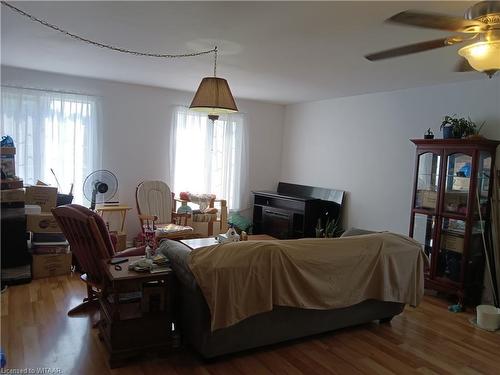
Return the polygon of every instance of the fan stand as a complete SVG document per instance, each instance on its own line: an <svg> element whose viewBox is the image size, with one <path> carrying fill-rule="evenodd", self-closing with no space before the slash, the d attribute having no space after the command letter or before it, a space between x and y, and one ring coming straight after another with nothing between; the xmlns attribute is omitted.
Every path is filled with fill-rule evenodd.
<svg viewBox="0 0 500 375"><path fill-rule="evenodd" d="M94 185L94 188L92 192L92 196L90 210L94 211L95 209L97 197L97 193L104 194L108 191L108 185L105 183L100 181L96 181Z"/></svg>
<svg viewBox="0 0 500 375"><path fill-rule="evenodd" d="M95 186L92 192L92 196L90 208L88 208L92 211L94 211L95 210L97 194L98 193L97 188L96 186Z"/></svg>

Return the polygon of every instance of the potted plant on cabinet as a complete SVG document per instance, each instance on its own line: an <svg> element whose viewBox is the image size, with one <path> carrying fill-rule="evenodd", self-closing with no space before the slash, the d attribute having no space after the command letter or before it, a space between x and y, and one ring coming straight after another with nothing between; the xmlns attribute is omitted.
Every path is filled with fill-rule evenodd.
<svg viewBox="0 0 500 375"><path fill-rule="evenodd" d="M478 128L475 122L474 122L469 118L458 118L453 116L445 116L443 120L440 128L443 132L443 139L456 138L463 138L474 135L478 135L484 123Z"/></svg>

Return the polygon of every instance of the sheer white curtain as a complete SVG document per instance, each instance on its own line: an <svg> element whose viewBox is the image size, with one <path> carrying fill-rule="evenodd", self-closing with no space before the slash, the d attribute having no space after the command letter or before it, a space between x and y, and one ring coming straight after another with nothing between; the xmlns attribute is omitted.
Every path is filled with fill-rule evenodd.
<svg viewBox="0 0 500 375"><path fill-rule="evenodd" d="M99 101L96 97L34 90L2 87L1 101L2 105L1 135L11 135L15 143L16 149L16 174L24 180L25 184L35 184L38 179L57 187L55 179L50 170L52 168L56 174L60 185L60 192L68 193L73 183L74 202L83 204L82 188L85 177L94 170L100 167L100 158L101 154L99 116Z"/></svg>
<svg viewBox="0 0 500 375"><path fill-rule="evenodd" d="M247 208L249 195L248 180L248 152L245 122L243 114L234 114L221 116L215 123L208 119L206 114L193 111L178 106L174 111L171 141L171 181L174 192L188 191L194 193L209 193L214 194L221 199L227 199L229 210L239 210Z"/></svg>

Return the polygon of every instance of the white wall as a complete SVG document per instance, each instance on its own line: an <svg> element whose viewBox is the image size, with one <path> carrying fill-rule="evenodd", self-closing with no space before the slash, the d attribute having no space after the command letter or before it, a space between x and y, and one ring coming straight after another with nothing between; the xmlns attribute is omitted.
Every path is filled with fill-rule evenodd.
<svg viewBox="0 0 500 375"><path fill-rule="evenodd" d="M407 233L414 165L414 147L409 138L421 138L426 129L431 126L440 137L439 126L442 116L448 114L469 115L476 121L488 120L483 132L489 138L500 139L500 77L474 81L290 105L286 107L246 100L237 100L240 110L247 114L250 139L250 189L273 190L279 180L317 186L341 189L348 191L344 225ZM134 193L136 185L144 179L161 179L168 182L169 170L169 139L172 106L188 105L193 93L50 73L2 66L2 84L79 92L101 96L103 106L103 167L112 170L119 177L121 202L135 207ZM135 209L129 217L127 227L130 236L139 230Z"/></svg>
<svg viewBox="0 0 500 375"><path fill-rule="evenodd" d="M344 220L344 228L352 226L378 230L388 230L408 234L414 167L414 146L408 139L421 138L428 127L433 128L437 138L442 137L439 128L442 117L447 114L468 116L477 121L488 121L481 132L488 138L500 140L500 77L458 83L381 93L292 105L286 106L282 157L281 180L302 184L346 190L348 194Z"/></svg>
<svg viewBox="0 0 500 375"><path fill-rule="evenodd" d="M102 100L103 116L103 168L113 171L118 176L121 202L134 208L127 221L127 231L130 238L140 230L135 208L135 188L139 182L145 179L159 179L169 182L169 142L172 108L176 105L189 105L194 93L71 76L2 66L2 84L15 86L70 91L100 96ZM249 177L250 189L275 189L279 178L284 106L236 99L240 111L246 114L248 119L250 164ZM193 150L193 163L196 163L196 152Z"/></svg>

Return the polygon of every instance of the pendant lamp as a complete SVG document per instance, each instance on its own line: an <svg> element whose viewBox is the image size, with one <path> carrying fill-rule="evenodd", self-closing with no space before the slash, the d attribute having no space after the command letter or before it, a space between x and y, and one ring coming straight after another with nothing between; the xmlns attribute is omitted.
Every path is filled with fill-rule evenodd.
<svg viewBox="0 0 500 375"><path fill-rule="evenodd" d="M221 114L233 113L238 112L237 107L229 86L226 80L216 76L217 58L217 47L215 47L214 54L215 54L214 63L214 75L211 77L207 77L203 78L190 105L190 109L197 111L208 113L208 117L213 121L217 120Z"/></svg>

